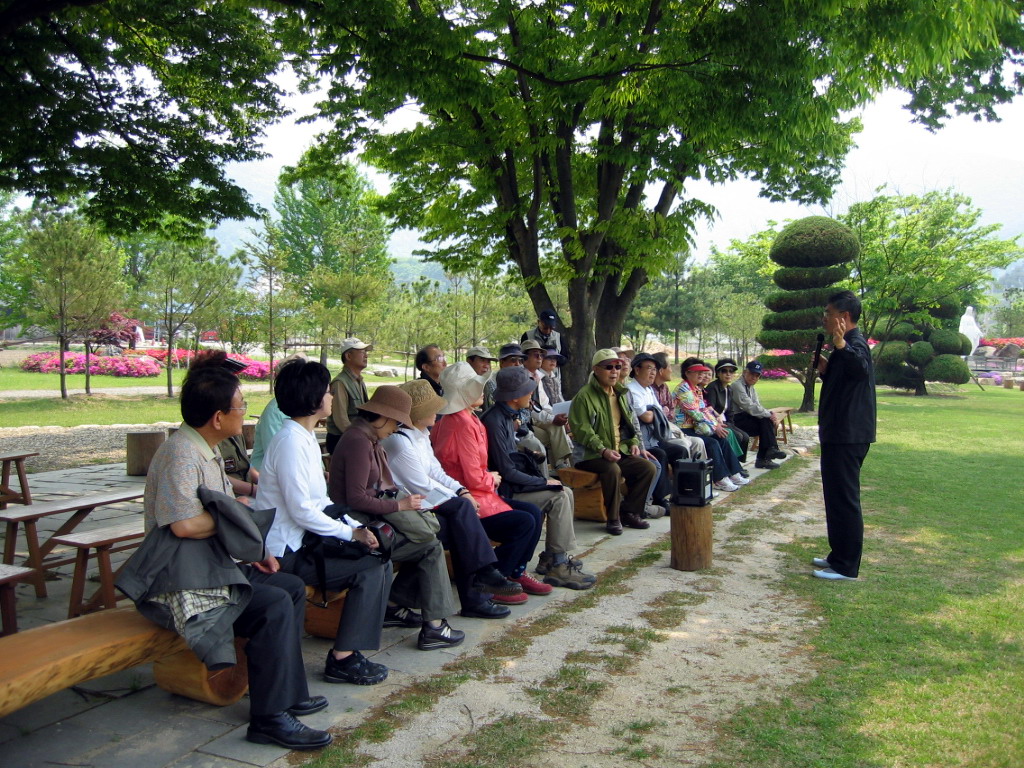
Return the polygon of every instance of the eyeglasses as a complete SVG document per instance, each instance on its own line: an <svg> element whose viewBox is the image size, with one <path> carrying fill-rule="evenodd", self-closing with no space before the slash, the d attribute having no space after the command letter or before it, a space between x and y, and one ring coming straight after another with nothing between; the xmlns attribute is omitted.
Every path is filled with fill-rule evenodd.
<svg viewBox="0 0 1024 768"><path fill-rule="evenodd" d="M445 362L446 362L446 357L442 355L437 357L430 361L430 363Z"/></svg>
<svg viewBox="0 0 1024 768"><path fill-rule="evenodd" d="M608 364L600 365L601 368L608 371L615 370L620 370L623 368L622 364L614 363L616 364Z"/></svg>
<svg viewBox="0 0 1024 768"><path fill-rule="evenodd" d="M247 402L243 399L241 407L232 407L226 410L233 411L237 410L243 413L247 412Z"/></svg>

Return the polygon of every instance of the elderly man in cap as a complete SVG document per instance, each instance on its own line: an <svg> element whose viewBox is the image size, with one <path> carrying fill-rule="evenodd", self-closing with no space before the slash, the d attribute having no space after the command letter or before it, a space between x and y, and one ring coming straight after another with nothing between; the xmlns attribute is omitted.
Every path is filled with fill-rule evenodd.
<svg viewBox="0 0 1024 768"><path fill-rule="evenodd" d="M731 393L729 419L746 432L759 438L755 467L762 469L774 469L780 466L771 460L785 458L786 454L779 449L776 434L779 418L776 414L762 406L755 388L763 372L763 365L757 361L750 361L745 367L742 377L730 384L729 389Z"/></svg>
<svg viewBox="0 0 1024 768"><path fill-rule="evenodd" d="M515 435L518 412L529 404L539 384L525 368L511 367L499 371L496 376L495 404L480 417L487 433L489 469L497 472L501 479L498 491L500 496L534 504L547 515L546 549L539 555L538 572L545 574L544 583L553 586L588 590L597 579L583 572L580 564L572 560L568 553L576 546L573 524L574 502L572 491L554 479L548 479L532 460L517 450Z"/></svg>
<svg viewBox="0 0 1024 768"><path fill-rule="evenodd" d="M362 374L368 363L368 354L372 349L372 345L364 343L357 338L351 337L343 341L341 351L342 369L332 381L330 387L333 398L332 410L327 422L326 450L333 455L335 447L357 413L359 407L368 401L369 397Z"/></svg>
<svg viewBox="0 0 1024 768"><path fill-rule="evenodd" d="M648 493L656 473L654 457L642 448L640 429L630 402L628 390L623 383L626 364L612 349L600 349L592 357L592 375L572 400L569 417L575 443L573 454L576 468L598 474L602 485L607 518L607 531L613 535L621 535L624 524L632 528L644 529L650 526L643 518ZM620 489L624 479L628 493L623 498Z"/></svg>
<svg viewBox="0 0 1024 768"><path fill-rule="evenodd" d="M468 350L466 359L477 375L485 376L489 376L491 372L492 364L499 359L492 356L487 347L475 346Z"/></svg>
<svg viewBox="0 0 1024 768"><path fill-rule="evenodd" d="M523 334L520 341L524 343L531 340L537 342L542 349L558 352L562 356L562 360L559 364L560 367L570 356L564 339L559 332L554 329L558 319L556 313L551 309L545 309L539 313L536 326ZM555 375L559 378L559 370L556 368Z"/></svg>
<svg viewBox="0 0 1024 768"><path fill-rule="evenodd" d="M547 352L536 341L529 340L521 344L521 349L526 355L523 367L538 385L526 407L530 415L530 425L535 435L545 447L549 459L556 468L570 465L572 445L565 428L569 418L564 414L555 414L547 391L541 384L548 375L541 368Z"/></svg>

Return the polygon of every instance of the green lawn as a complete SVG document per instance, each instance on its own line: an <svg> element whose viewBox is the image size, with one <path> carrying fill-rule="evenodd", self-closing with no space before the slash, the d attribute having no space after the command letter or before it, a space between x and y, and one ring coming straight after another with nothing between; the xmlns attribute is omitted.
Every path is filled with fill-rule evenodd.
<svg viewBox="0 0 1024 768"><path fill-rule="evenodd" d="M879 439L866 460L862 478L866 527L865 555L859 583L822 582L809 577L811 556L825 556L822 538L794 542L789 548L791 575L786 582L794 600L807 603L808 615L824 617L807 639L820 673L810 682L791 690L785 701L749 707L722 726L721 754L714 768L729 766L864 768L912 767L1017 768L1024 764L1024 610L1024 480L1024 393L1017 390L964 388L959 394L920 398L884 391L879 392Z"/></svg>
<svg viewBox="0 0 1024 768"><path fill-rule="evenodd" d="M35 398L0 401L0 426L7 427L32 426L60 426L67 427L88 424L106 425L111 424L147 424L161 421L168 422L179 422L181 418L178 399L157 395L122 396L96 395L91 396L77 395L65 400L58 398ZM245 397L248 404L248 417L260 415L271 396L265 392L246 392Z"/></svg>
<svg viewBox="0 0 1024 768"><path fill-rule="evenodd" d="M51 391L60 394L60 374L31 372L15 368L5 367L0 369L0 398L4 391L30 390ZM91 380L91 387L95 389L136 387L143 386L166 386L166 371L161 371L160 376L144 378L120 377L105 375L92 375ZM85 390L85 374L70 374L66 377L68 390ZM173 376L175 387L179 386L185 374L185 369L174 369Z"/></svg>

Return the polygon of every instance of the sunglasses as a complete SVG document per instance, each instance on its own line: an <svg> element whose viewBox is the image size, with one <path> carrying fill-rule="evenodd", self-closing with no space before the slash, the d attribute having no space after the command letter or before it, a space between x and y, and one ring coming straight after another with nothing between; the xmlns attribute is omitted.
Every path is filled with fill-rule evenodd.
<svg viewBox="0 0 1024 768"><path fill-rule="evenodd" d="M622 364L614 363L616 364L608 364L600 365L599 367L605 370L620 370L623 368Z"/></svg>

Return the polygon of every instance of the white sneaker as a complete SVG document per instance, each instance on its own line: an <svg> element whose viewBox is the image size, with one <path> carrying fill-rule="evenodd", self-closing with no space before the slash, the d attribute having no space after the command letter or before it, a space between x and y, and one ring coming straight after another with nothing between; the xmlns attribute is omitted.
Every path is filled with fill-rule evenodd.
<svg viewBox="0 0 1024 768"><path fill-rule="evenodd" d="M723 491L736 491L740 488L732 482L729 478L724 478L721 480L713 483L714 488Z"/></svg>
<svg viewBox="0 0 1024 768"><path fill-rule="evenodd" d="M737 473L729 477L729 480L737 486L742 486L747 484L751 481L747 478L744 478L741 474Z"/></svg>

